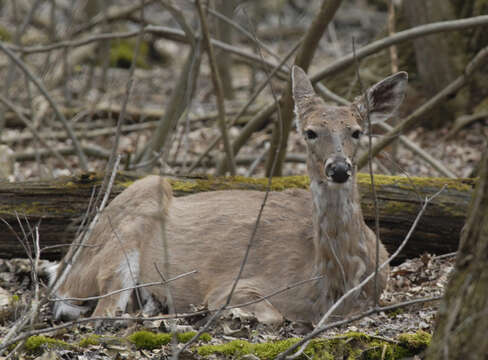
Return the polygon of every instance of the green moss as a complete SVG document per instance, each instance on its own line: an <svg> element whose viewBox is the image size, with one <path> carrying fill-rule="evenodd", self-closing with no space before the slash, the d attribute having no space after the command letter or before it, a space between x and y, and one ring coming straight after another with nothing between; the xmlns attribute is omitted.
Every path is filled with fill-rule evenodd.
<svg viewBox="0 0 488 360"><path fill-rule="evenodd" d="M386 314L389 318L395 318L399 315L403 314L405 311L405 310L401 308L399 308L389 311L387 311Z"/></svg>
<svg viewBox="0 0 488 360"><path fill-rule="evenodd" d="M31 336L25 342L24 346L27 351L31 353L36 353L41 351L45 348L49 348L51 349L55 348L68 349L73 349L75 346L71 345L64 341L43 336Z"/></svg>
<svg viewBox="0 0 488 360"><path fill-rule="evenodd" d="M234 358L240 358L246 355L251 354L261 359L273 359L279 354L301 340L297 338L291 338L285 340L256 344L241 340L235 340L225 344L219 345L207 345L198 347L197 351L200 356L208 356L214 354ZM324 360L341 358L348 359L356 359L362 352L361 347L356 347L356 344L370 339L365 335L347 334L347 336L335 339L316 339L311 341L306 348L304 352L298 359L324 359Z"/></svg>
<svg viewBox="0 0 488 360"><path fill-rule="evenodd" d="M278 354L299 341L300 340L294 338L280 341L257 344L249 343L248 341L240 340L234 340L228 343L220 345L206 345L198 347L197 351L200 356L208 356L212 354L223 355L229 357L238 358L248 354L252 354L262 359L270 359L275 358Z"/></svg>
<svg viewBox="0 0 488 360"><path fill-rule="evenodd" d="M428 333L419 329L415 334L403 334L399 335L398 339L399 341L399 345L405 348L410 351L417 353L426 349L430 343L432 336Z"/></svg>
<svg viewBox="0 0 488 360"><path fill-rule="evenodd" d="M263 191L267 186L268 182L268 178L250 178L241 176L227 177L215 177L209 176L204 178L187 180L168 179L171 185L173 190L176 195L185 195L204 191L227 190L233 190L237 189L248 190L258 190ZM309 185L309 178L306 176L291 176L287 177L277 177L272 179L271 190L274 191L280 191L292 188L298 188L307 189Z"/></svg>
<svg viewBox="0 0 488 360"><path fill-rule="evenodd" d="M148 331L138 331L130 335L127 339L132 343L139 349L154 349L166 345L171 341L172 337L172 333L155 333ZM187 342L196 335L196 332L186 332L184 333L178 333L177 338L179 342ZM200 338L201 341L206 342L211 341L211 336L207 333L203 333Z"/></svg>
<svg viewBox="0 0 488 360"><path fill-rule="evenodd" d="M167 333L161 333L157 334L152 332L146 331L138 331L128 336L128 340L132 343L139 349L155 349L167 344L171 341L172 335Z"/></svg>
<svg viewBox="0 0 488 360"><path fill-rule="evenodd" d="M178 333L177 336L179 342L181 343L185 343L192 339L196 334L196 332L185 332L183 333ZM205 342L209 342L211 339L211 335L208 333L202 333L200 337L199 336L199 340Z"/></svg>
<svg viewBox="0 0 488 360"><path fill-rule="evenodd" d="M420 204L414 203L410 203L403 201L395 202L397 201L387 201L383 209L384 212L388 214L407 213L414 213L420 209ZM375 206L371 203L371 207Z"/></svg>
<svg viewBox="0 0 488 360"><path fill-rule="evenodd" d="M204 191L227 190L241 189L246 190L258 190L263 191L267 186L268 182L268 178L249 178L240 176L230 177L208 177L188 180L168 179L176 196L185 195ZM374 176L376 186L395 186L404 189L410 189L421 188L424 190L437 190L445 185L447 190L451 189L459 191L471 191L476 181L472 179L463 179L433 178L411 177L379 175ZM293 188L308 189L310 180L307 176L289 176L285 177L277 177L272 179L271 191L280 191ZM357 179L360 186L370 186L370 178L369 174L363 173L358 173Z"/></svg>
<svg viewBox="0 0 488 360"><path fill-rule="evenodd" d="M116 40L112 42L110 50L110 66L115 67L126 68L130 68L133 58L136 47L136 42L132 39L123 39L119 40ZM147 61L147 57L149 50L148 43L142 42L136 61L136 67L147 69L150 67Z"/></svg>
<svg viewBox="0 0 488 360"><path fill-rule="evenodd" d="M374 178L375 184L379 186L390 186L394 185L404 189L427 188L439 189L445 185L447 189L452 189L460 191L468 191L472 190L474 183L473 179L465 179L465 181L459 181L459 179L440 178L422 177L409 177L399 176L375 175ZM370 175L365 173L358 173L357 178L359 184L365 185L370 184Z"/></svg>
<svg viewBox="0 0 488 360"><path fill-rule="evenodd" d="M7 42L11 40L11 36L12 37L10 33L5 27L1 26L0 27L0 40L3 41Z"/></svg>
<svg viewBox="0 0 488 360"><path fill-rule="evenodd" d="M80 339L79 346L82 347L87 347L91 345L95 346L100 344L100 336L98 335L92 334L85 337L81 340Z"/></svg>
<svg viewBox="0 0 488 360"><path fill-rule="evenodd" d="M202 191L211 191L210 182L210 178L203 180L198 179L194 181L177 180L173 179L167 179L171 185L174 192L184 194L189 194Z"/></svg>
<svg viewBox="0 0 488 360"><path fill-rule="evenodd" d="M0 215L4 214L8 215L17 213L18 214L30 216L41 216L47 213L52 214L58 214L63 216L67 216L69 214L76 215L79 213L74 209L65 208L59 207L58 208L52 207L48 207L44 204L39 202L23 203L18 202L14 207L12 204L6 204L0 205Z"/></svg>
<svg viewBox="0 0 488 360"><path fill-rule="evenodd" d="M392 359L399 359L413 356L424 350L430 340L430 335L422 331L420 331L415 334L407 334L401 335L398 344L389 342L358 332L350 332L342 336L336 338L326 339L315 339L311 341L303 353L298 359L346 359L351 360L360 358L369 360ZM261 359L273 359L280 353L284 351L301 339L292 338L285 340L259 344L255 344L242 340L235 340L225 344L219 345L206 345L198 347L197 351L199 355L204 357L213 355L236 359L242 358L246 355L251 354Z"/></svg>

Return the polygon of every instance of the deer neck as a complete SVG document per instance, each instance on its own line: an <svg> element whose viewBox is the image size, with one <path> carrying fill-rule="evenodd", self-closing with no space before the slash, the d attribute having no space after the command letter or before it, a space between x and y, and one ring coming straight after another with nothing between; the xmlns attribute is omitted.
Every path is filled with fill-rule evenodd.
<svg viewBox="0 0 488 360"><path fill-rule="evenodd" d="M326 275L327 289L332 294L337 293L339 294L356 285L366 270L366 249L364 227L365 226L360 205L360 199L354 173L351 179L343 184L332 184L311 180L311 189L313 200L313 217L315 256L314 270L317 275Z"/></svg>

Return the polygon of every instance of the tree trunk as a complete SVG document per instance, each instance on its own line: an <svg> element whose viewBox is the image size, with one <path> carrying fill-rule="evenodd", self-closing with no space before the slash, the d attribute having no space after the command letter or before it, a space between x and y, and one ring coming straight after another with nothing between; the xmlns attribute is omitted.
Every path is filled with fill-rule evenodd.
<svg viewBox="0 0 488 360"><path fill-rule="evenodd" d="M480 179L471 202L467 221L461 237L460 246L454 272L450 280L446 291L445 298L439 309L438 320L432 343L428 350L427 359L486 359L488 352L488 343L486 339L488 332L488 197L488 151L485 151L481 165Z"/></svg>
<svg viewBox="0 0 488 360"><path fill-rule="evenodd" d="M232 59L229 53L220 49L215 50L218 71L221 78L225 98L230 100L234 98L234 92L232 84ZM215 19L216 27L216 38L227 44L233 44L233 27L224 21L219 19ZM216 0L215 5L215 10L219 11L228 18L232 20L235 5L233 0Z"/></svg>
<svg viewBox="0 0 488 360"><path fill-rule="evenodd" d="M450 48L445 34L438 34L422 37L413 41L415 53L417 70L425 95L429 98L436 94L454 79L457 73L454 68L451 62L451 56L455 51ZM439 21L443 21L453 19L453 10L450 3L444 0L409 0L403 2L404 12L410 27L413 27ZM454 120L446 105L441 105L431 112L432 121L428 122L428 126L435 128L446 125L444 120Z"/></svg>
<svg viewBox="0 0 488 360"><path fill-rule="evenodd" d="M459 232L464 223L474 181L467 179L456 180L435 178L405 178L376 175L375 180L379 201L381 238L391 253L401 243L421 207L423 198L433 194L446 184L445 190L428 207L410 241L402 253L402 257L413 257L426 252L438 254L455 251L458 245ZM7 183L0 183L0 257L20 257L27 256L24 249L16 236L23 238L23 231L28 233L38 224L39 228L41 248L54 245L69 244L73 238L78 223L86 211L93 189L101 185L102 176L90 173L78 176L41 182ZM181 196L203 191L239 189L265 191L268 179L259 179L236 177L232 178L170 179L175 196ZM359 173L358 180L362 201L363 212L368 225L374 226L374 212L369 175ZM277 178L273 181L273 190L279 191L288 188L307 188L309 179L305 176ZM112 197L119 193L137 177L119 173L112 191ZM64 248L45 248L42 253L42 258L57 259L62 255ZM307 214L297 214L297 216L307 216Z"/></svg>

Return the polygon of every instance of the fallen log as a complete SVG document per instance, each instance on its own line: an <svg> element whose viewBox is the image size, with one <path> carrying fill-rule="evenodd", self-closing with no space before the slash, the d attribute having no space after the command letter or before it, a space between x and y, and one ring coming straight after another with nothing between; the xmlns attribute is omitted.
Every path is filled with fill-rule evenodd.
<svg viewBox="0 0 488 360"><path fill-rule="evenodd" d="M38 225L42 257L48 259L59 259L66 247L73 239L76 226L69 226L80 220L86 211L93 190L100 187L102 175L94 173L87 173L76 176L61 178L49 181L39 181L15 183L0 183L0 257L26 257L26 246L32 248L32 231ZM402 258L417 256L425 252L439 254L456 251L460 232L463 225L475 180L470 179L418 178L376 175L375 180L379 206L381 238L391 253L401 243L421 207L426 196L431 196L444 187L442 193L431 202L419 223L409 242L401 254ZM175 196L182 196L202 191L239 189L264 191L268 180L239 177L219 178L205 177L199 178L170 179ZM374 209L369 175L359 173L358 178L364 215L368 225L374 226ZM308 188L308 176L294 176L273 179L272 190L279 191L289 188ZM124 172L117 175L111 196L113 198L138 177ZM23 246L18 239L28 239ZM297 214L297 216L309 216L309 214Z"/></svg>

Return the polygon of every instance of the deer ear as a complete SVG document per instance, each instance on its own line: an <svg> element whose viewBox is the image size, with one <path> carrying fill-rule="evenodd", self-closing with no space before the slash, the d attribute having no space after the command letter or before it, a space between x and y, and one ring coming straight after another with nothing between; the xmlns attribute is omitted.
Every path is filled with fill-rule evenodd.
<svg viewBox="0 0 488 360"><path fill-rule="evenodd" d="M301 124L301 118L304 113L311 105L312 100L315 96L315 92L311 83L303 69L298 66L294 65L292 68L291 76L292 80L292 90L293 98L295 106L295 112L297 119L297 127L300 133L302 128L303 124Z"/></svg>
<svg viewBox="0 0 488 360"><path fill-rule="evenodd" d="M363 118L366 118L368 108L369 110L369 116L372 124L384 121L394 113L404 100L408 78L408 74L405 72L399 72L388 77L369 88L367 91L368 107L365 103L364 96L362 96L356 104Z"/></svg>

